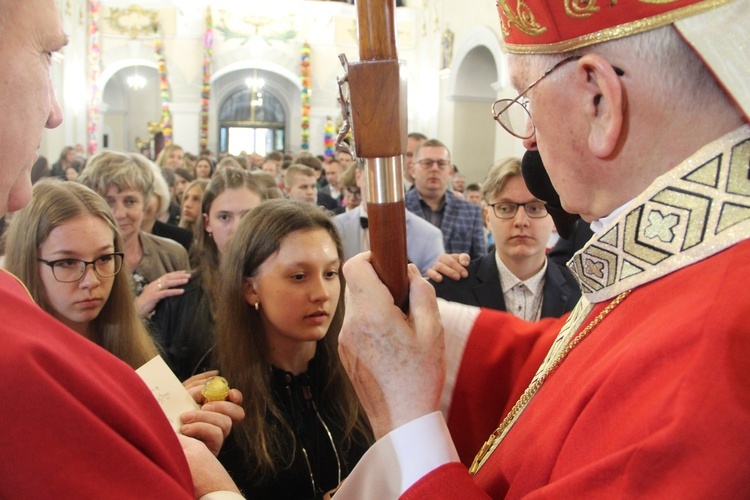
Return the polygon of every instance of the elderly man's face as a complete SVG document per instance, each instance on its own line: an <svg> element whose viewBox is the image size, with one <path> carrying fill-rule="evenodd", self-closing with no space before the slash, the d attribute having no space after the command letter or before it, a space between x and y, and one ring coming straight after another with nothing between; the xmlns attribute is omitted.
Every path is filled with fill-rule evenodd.
<svg viewBox="0 0 750 500"><path fill-rule="evenodd" d="M2 1L0 57L0 65L3 69L3 75L0 79L0 104L4 117L0 132L0 144L4 149L0 164L0 214L22 208L29 201L31 194L30 170L36 160L43 128L56 128L62 121L62 112L56 99L50 78L51 55L62 48L67 42L54 0Z"/></svg>
<svg viewBox="0 0 750 500"><path fill-rule="evenodd" d="M566 85L556 85L547 77L526 94L529 102L528 108L536 126L536 132L534 136L523 141L525 148L532 150L539 150L552 183L559 195L563 206L567 211L584 215L590 206L593 192L590 186L595 186L595 174L587 164L584 153L587 148L587 132L583 128L571 98L566 93ZM533 56L511 56L509 60L509 69L514 87L520 90L541 76L546 68L536 68L528 62ZM557 77L569 82L573 77L574 63L559 67Z"/></svg>

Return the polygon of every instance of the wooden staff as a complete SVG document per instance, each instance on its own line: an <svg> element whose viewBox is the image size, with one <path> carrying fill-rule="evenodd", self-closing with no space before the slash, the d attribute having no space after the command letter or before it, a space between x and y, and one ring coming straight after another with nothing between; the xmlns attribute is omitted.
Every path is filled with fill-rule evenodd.
<svg viewBox="0 0 750 500"><path fill-rule="evenodd" d="M348 64L348 80L351 109L351 124L357 158L365 159L367 164L367 209L369 220L369 234L374 268L393 296L394 302L405 311L408 307L408 291L405 210L402 171L403 155L406 151L407 127L405 71L397 56L394 22L394 0L357 0L360 62Z"/></svg>

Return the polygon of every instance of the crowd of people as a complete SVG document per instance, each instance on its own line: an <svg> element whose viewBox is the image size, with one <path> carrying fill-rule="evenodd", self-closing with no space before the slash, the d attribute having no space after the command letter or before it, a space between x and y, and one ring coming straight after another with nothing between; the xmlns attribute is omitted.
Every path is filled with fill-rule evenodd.
<svg viewBox="0 0 750 500"><path fill-rule="evenodd" d="M401 312L371 266L366 166L344 150L329 158L304 153L237 156L192 155L176 145L165 146L153 160L139 153L104 151L86 158L81 148L66 147L52 168L35 156L40 132L58 126L63 118L48 76L49 55L67 44L54 0L0 1L0 61L15 78L0 79L0 105L19 120L0 126L0 141L9 148L0 165L0 215L10 214L2 239L4 260L0 278L3 379L13 390L0 420L10 432L1 446L0 497L267 498L447 498L740 496L750 489L749 442L744 429L750 424L750 374L745 367L750 347L744 279L748 275L750 99L736 76L750 66L747 53L728 54L705 42L716 25L737 40L747 40L748 0L678 0L683 9L663 3L622 10L596 23L544 35L520 29L506 0L499 5L513 83L521 93L493 104L494 120L531 150L539 150L562 210L536 191L520 158L500 159L480 182L467 184L443 141L409 133L403 173L410 310ZM197 404L175 436L155 399L133 371L160 354ZM566 267L547 257L555 218L579 212L593 235ZM200 389L218 373L233 387L222 401L208 401ZM618 29L638 21L645 27L634 33ZM549 0L526 0L532 11ZM39 44L42 58L25 49Z"/></svg>

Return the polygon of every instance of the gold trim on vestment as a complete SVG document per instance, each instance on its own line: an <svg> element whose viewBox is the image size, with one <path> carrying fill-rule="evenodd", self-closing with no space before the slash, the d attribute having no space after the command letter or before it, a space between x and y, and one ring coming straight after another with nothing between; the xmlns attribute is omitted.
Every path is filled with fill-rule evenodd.
<svg viewBox="0 0 750 500"><path fill-rule="evenodd" d="M526 391L478 452L470 471L473 475L482 467L508 434L544 382L579 341L584 339L634 288L702 260L750 237L750 125L744 125L701 149L679 165L657 179L604 231L589 242L570 262L571 271L579 278L584 293L559 333ZM576 334L594 308L594 303L615 299L582 330Z"/></svg>
<svg viewBox="0 0 750 500"><path fill-rule="evenodd" d="M606 229L587 243L573 258L569 264L571 271L578 277L583 295L593 304L608 300L625 291L637 287L711 256L741 241L750 237L750 125L745 125L704 147L679 165L657 179Z"/></svg>
<svg viewBox="0 0 750 500"><path fill-rule="evenodd" d="M547 44L504 44L505 51L514 54L555 54L567 52L584 47L644 32L670 24L677 21L737 0L706 0L706 1L688 6L647 18L608 28L568 40ZM546 27L539 27L540 33L547 32Z"/></svg>

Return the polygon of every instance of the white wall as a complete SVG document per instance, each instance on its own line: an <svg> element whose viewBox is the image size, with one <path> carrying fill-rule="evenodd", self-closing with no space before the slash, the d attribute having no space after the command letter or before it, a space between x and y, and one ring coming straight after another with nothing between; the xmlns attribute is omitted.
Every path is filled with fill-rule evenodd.
<svg viewBox="0 0 750 500"><path fill-rule="evenodd" d="M243 0L148 0L137 3L145 8L158 9L164 40L171 91L175 142L197 153L203 56L202 52L203 20L209 3L213 8L215 25L219 25L220 8L230 13L228 23L236 23L245 16L281 16L285 9L292 8L297 37L292 41L227 39L216 29L213 59L214 80L217 84L211 102L209 147L216 150L218 134L216 115L221 98L220 74L226 89L231 74L247 68L262 68L275 73L289 108L288 149L298 151L300 138L299 117L299 46L305 39L311 43L312 82L310 143L313 154L323 153L323 135L326 116L339 117L336 78L344 73L338 60L338 53L346 53L352 62L358 59L355 6L339 2L277 0L249 3ZM413 0L405 7L396 9L399 57L406 61L408 74L408 129L441 139L453 150L455 161L472 181L495 159L520 150L516 141L504 137L490 120L487 102L500 95L513 95L504 75L504 57L500 50L497 12L493 1L472 2L470 8L463 2L443 0ZM65 26L72 37L59 68L53 68L53 78L67 118L60 130L47 132L42 149L54 159L65 144L86 142L86 107L82 92L88 90L86 75L86 23L81 24L80 12L86 12L86 0L72 0L61 4ZM152 36L133 39L127 35L115 33L104 18L100 24L103 71L101 85L106 85L121 71L137 63L156 65ZM107 121L111 134L110 143L134 149L135 136L145 135L145 122L154 120L151 110L158 102L158 91L150 90L129 103L122 130ZM460 71L476 71L476 60L467 65L464 59L477 47L486 47L485 61L494 61L495 80L483 74L481 87L469 91L456 89ZM443 34L447 28L454 32L453 60L447 71L441 68ZM124 0L101 0L102 17L106 17L110 7L126 8L134 3ZM126 111L113 106L112 112Z"/></svg>

